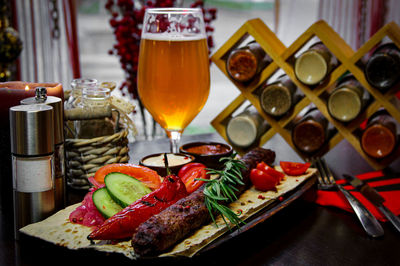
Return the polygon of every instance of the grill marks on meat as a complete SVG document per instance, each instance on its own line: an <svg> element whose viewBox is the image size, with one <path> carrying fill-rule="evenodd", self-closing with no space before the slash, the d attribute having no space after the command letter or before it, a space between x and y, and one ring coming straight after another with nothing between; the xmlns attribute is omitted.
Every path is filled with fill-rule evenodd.
<svg viewBox="0 0 400 266"><path fill-rule="evenodd" d="M153 216L148 220L140 225L132 240L132 244L136 253L141 255L148 254L152 254L166 249L178 241L184 236L190 233L193 228L198 228L203 224L211 220L208 210L204 203L205 198L203 193L203 189L199 189L186 197L180 200L159 214Z"/></svg>
<svg viewBox="0 0 400 266"><path fill-rule="evenodd" d="M160 213L153 216L138 227L132 238L132 245L136 253L140 255L146 255L155 254L165 250L184 238L193 231L212 221L207 208L205 205L205 197L203 193L204 185L196 191L172 205ZM249 177L250 169L255 168L258 162L264 161L268 164L272 164L275 159L275 152L261 148L255 148L243 156L242 160L247 168L242 170L242 174L245 186L238 187L240 194L249 186Z"/></svg>

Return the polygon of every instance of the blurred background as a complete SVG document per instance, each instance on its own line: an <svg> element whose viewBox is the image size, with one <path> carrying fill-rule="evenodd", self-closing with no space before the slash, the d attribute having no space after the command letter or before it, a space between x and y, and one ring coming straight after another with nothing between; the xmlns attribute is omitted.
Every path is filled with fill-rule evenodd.
<svg viewBox="0 0 400 266"><path fill-rule="evenodd" d="M101 81L115 81L119 86L125 81L125 74L121 67L119 56L108 53L116 43L110 21L112 15L105 7L110 0L45 0L35 1L13 0L9 4L11 22L19 33L24 47L14 69L14 79L43 82L53 81L62 82L65 90L69 89L71 80L78 77L95 78ZM204 0L205 8L216 8L216 20L211 21L210 26L214 29L212 33L214 45L212 53L216 52L248 19L259 18L273 31L287 47L304 32L311 24L320 19L326 20L355 51L383 25L393 20L400 25L400 1L392 0L251 0ZM213 63L211 69L211 86L208 101L201 112L185 130L184 134L193 134L215 132L210 123L235 97L239 96L239 91L222 73ZM154 136L143 132L153 131L152 123L147 123L147 128L144 127L142 118L139 112L132 116L139 130L136 139L141 139L164 136L162 130L156 127ZM116 90L112 93L122 95L131 101L136 102L126 91ZM187 8L194 2L186 1L181 4ZM124 0L116 0L113 2L124 2ZM139 0L135 4L144 4Z"/></svg>

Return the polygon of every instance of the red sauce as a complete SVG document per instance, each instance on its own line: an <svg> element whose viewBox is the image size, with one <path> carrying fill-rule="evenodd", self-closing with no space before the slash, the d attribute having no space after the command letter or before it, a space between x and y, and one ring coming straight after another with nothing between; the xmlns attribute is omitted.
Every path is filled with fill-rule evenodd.
<svg viewBox="0 0 400 266"><path fill-rule="evenodd" d="M190 147L186 149L187 152L197 154L211 155L216 154L221 154L229 152L229 148L225 146L217 144L218 145L212 145L206 144L208 145L202 145Z"/></svg>

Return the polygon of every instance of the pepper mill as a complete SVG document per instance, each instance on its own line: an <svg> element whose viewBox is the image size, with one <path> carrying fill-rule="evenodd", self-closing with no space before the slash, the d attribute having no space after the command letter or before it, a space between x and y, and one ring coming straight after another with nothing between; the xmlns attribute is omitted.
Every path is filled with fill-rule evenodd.
<svg viewBox="0 0 400 266"><path fill-rule="evenodd" d="M56 211L65 208L66 204L66 190L65 167L65 159L64 138L63 103L61 99L57 97L51 96L47 96L47 91L45 87L37 87L35 91L35 97L32 97L21 100L21 105L41 104L53 106L54 116L54 141L55 145L54 149L55 181L55 199Z"/></svg>
<svg viewBox="0 0 400 266"><path fill-rule="evenodd" d="M19 229L31 223L38 222L52 214L55 209L54 164L54 128L53 107L46 105L18 105L10 108L10 125L13 183L14 217L14 235L17 240L19 237Z"/></svg>

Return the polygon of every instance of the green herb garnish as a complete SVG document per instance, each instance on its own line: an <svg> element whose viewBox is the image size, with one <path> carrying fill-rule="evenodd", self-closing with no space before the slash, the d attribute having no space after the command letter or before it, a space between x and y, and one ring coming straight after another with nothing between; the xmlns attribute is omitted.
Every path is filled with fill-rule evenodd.
<svg viewBox="0 0 400 266"><path fill-rule="evenodd" d="M219 213L230 230L230 226L226 219L236 226L240 226L240 223L245 223L239 218L239 214L234 213L228 206L222 205L220 201L229 203L238 199L234 192L239 190L235 187L238 185L244 185L241 170L247 168L242 161L234 159L235 155L231 157L225 157L220 159L221 162L225 160L223 170L207 169L209 174L215 174L220 176L214 180L200 179L207 183L204 189L205 203L209 211L211 217L215 225L217 226L215 218L213 213L215 212Z"/></svg>

